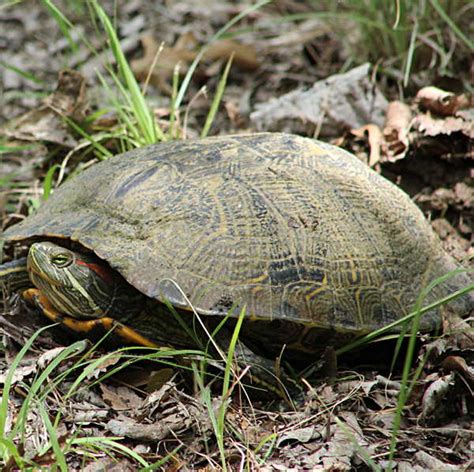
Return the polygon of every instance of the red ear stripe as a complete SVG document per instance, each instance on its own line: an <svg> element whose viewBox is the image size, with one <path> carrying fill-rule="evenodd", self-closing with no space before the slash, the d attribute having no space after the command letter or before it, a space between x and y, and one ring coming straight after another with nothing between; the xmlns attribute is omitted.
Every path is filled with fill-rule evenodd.
<svg viewBox="0 0 474 472"><path fill-rule="evenodd" d="M80 260L76 260L76 262L80 265L86 266L92 270L98 275L107 283L111 285L114 283L114 278L111 272L105 267L95 263L88 263Z"/></svg>

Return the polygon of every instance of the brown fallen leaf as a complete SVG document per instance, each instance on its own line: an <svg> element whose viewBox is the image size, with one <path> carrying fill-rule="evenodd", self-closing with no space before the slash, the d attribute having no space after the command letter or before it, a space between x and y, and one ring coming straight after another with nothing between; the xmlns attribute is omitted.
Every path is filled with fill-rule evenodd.
<svg viewBox="0 0 474 472"><path fill-rule="evenodd" d="M474 368L469 366L466 361L463 357L457 356L452 355L445 358L442 363L443 370L446 372L456 372L464 377L465 381L466 380L472 387L474 383Z"/></svg>
<svg viewBox="0 0 474 472"><path fill-rule="evenodd" d="M470 103L472 107L472 95L470 98L467 94L459 95L443 90L433 86L427 86L419 90L416 96L416 102L423 108L443 116L452 116L460 109L469 107Z"/></svg>
<svg viewBox="0 0 474 472"><path fill-rule="evenodd" d="M115 435L122 436L132 439L150 441L160 441L174 434L178 435L181 434L192 426L194 420L188 415L180 414L176 414L162 418L159 422L152 424L141 423L129 418L112 419L106 424L106 428Z"/></svg>
<svg viewBox="0 0 474 472"><path fill-rule="evenodd" d="M460 117L454 117L450 116L446 118L435 118L428 114L418 114L413 121L413 128L425 136L451 135L452 134L458 132L462 133L470 139L474 139L474 129L471 122L465 120Z"/></svg>
<svg viewBox="0 0 474 472"><path fill-rule="evenodd" d="M409 148L409 134L412 117L412 114L409 106L399 101L393 101L387 106L385 124L383 130L383 136L385 140L384 153L388 160L391 162L404 158Z"/></svg>
<svg viewBox="0 0 474 472"><path fill-rule="evenodd" d="M56 90L50 96L46 97L38 108L30 111L12 120L2 127L1 132L5 137L26 141L42 141L54 143L71 148L77 146L77 141L72 135L69 127L63 118L67 117L75 121L82 121L86 115L88 104L86 97L85 79L79 72L69 69L60 72Z"/></svg>
<svg viewBox="0 0 474 472"><path fill-rule="evenodd" d="M142 399L130 389L126 387L117 387L117 388L105 385L104 383L100 383L100 388L102 392L102 399L116 411L125 410L134 410L138 408L142 403Z"/></svg>
<svg viewBox="0 0 474 472"><path fill-rule="evenodd" d="M306 443L310 441L321 437L321 432L313 425L309 426L296 429L292 429L280 436L276 444L276 447L279 447L288 442L293 443Z"/></svg>
<svg viewBox="0 0 474 472"><path fill-rule="evenodd" d="M86 94L86 85L84 77L77 71L70 69L65 69L59 72L58 84L55 92L44 99L43 104L50 108L60 115L68 117L75 121L80 122L85 119L87 112L88 104Z"/></svg>
<svg viewBox="0 0 474 472"><path fill-rule="evenodd" d="M17 366L14 372L13 376L10 381L13 386L20 382L25 378L37 372L37 366L33 364L22 366ZM0 385L4 385L9 372L5 371L4 373L0 373Z"/></svg>
<svg viewBox="0 0 474 472"><path fill-rule="evenodd" d="M185 73L190 64L198 56L200 47L192 32L188 32L177 40L174 46L167 46L161 45L150 35L146 35L141 38L144 53L142 57L131 61L131 67L138 80L143 81L148 80L154 85L166 93L171 94L171 88L168 82L176 66L180 63L180 72ZM233 65L244 70L256 70L259 66L256 50L252 46L240 44L233 40L219 40L210 44L203 55L202 62L209 64L216 61L227 61L233 54ZM196 74L204 74L202 70Z"/></svg>
<svg viewBox="0 0 474 472"><path fill-rule="evenodd" d="M342 411L332 428L333 433L332 437L328 440L327 451L321 455L324 470L352 470L352 461L357 452L358 448L368 446L363 432L354 413L347 411Z"/></svg>
<svg viewBox="0 0 474 472"><path fill-rule="evenodd" d="M351 130L351 134L361 139L367 136L370 149L369 161L368 165L372 167L380 161L381 155L381 148L384 141L383 135L380 129L377 125L373 124L368 124L359 128Z"/></svg>

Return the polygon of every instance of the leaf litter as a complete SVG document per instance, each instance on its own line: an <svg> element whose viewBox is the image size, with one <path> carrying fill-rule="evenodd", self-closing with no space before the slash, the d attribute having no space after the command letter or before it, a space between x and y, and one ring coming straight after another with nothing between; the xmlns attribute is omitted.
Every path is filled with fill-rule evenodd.
<svg viewBox="0 0 474 472"><path fill-rule="evenodd" d="M192 84L194 92L206 81L210 86L231 51L240 51L244 59L233 70L220 120L219 134L259 128L325 135L355 152L362 159L409 190L426 213L433 215L433 225L456 258L463 259L471 251L473 188L465 178L472 130L472 102L466 94L451 92L433 86L423 87L413 99L387 101L368 64L341 74L319 73L340 70L345 55L326 24L308 19L285 30L271 22L273 11L261 10L249 20L266 30L266 36L249 32L221 45L222 51L208 55ZM232 397L226 415L228 428L224 440L229 464L237 468L245 455L248 466L256 470L348 470L370 467L371 460L380 467L386 467L397 398L401 387L398 377L359 365L356 373L342 364L334 380L310 378L302 395L294 400L294 409L280 401L247 400L238 392ZM74 382L86 367L76 368L77 358L64 360L48 376L49 391L43 399L51 415L59 413L58 432L61 445L73 437L120 436L120 442L153 463L180 447L167 464L176 470L215 469L220 463L213 426L202 392L187 383L177 369L145 365L118 369L125 357L119 352L85 374L79 390L69 395ZM472 465L470 454L473 442L472 329L468 321L445 315L444 336L424 345L418 361L425 364L411 395L398 437L395 464L398 470L468 470ZM44 174L45 155L53 149L74 149L81 139L61 120L62 115L80 121L91 101L97 100L91 71L102 63L83 48L77 61L84 75L68 70L59 78L57 90L45 99L7 99L1 126L11 145L30 141L38 147L30 161L37 166L24 168L25 159L1 158L2 176L14 172L27 183ZM128 18L117 23L128 35L120 43L135 61L137 77L143 78L163 40L162 70L152 71L152 87L170 92L171 72L179 59L185 69L205 42L210 16L227 20L237 7L224 1L217 12L176 3L161 22L160 34L151 34L140 0L123 8ZM67 338L56 331L42 335L15 370L6 426L7 435L18 421L21 405L33 383L64 350ZM32 330L34 315L25 316L21 307L11 311L9 306L0 322L6 356L0 360L0 380L4 386L9 366ZM37 453L48 441L48 434L36 408L29 409L26 421L24 454L45 466L56 462L52 451ZM128 457L111 457L107 451L96 450L85 465L80 453L68 453L70 470L114 470L136 470L136 463ZM52 82L61 67L54 54L47 55L39 46L44 61L24 55L11 64L29 65L29 69ZM34 43L38 41L37 22L42 13L33 7L29 15L12 14L20 27L7 33ZM196 100L187 125L196 134L206 101ZM319 60L320 44L330 45L325 57L337 58L335 65L324 61L308 75L314 60ZM9 72L6 83L10 89L29 88L30 83ZM15 199L15 214L26 214L26 198ZM101 350L89 352L84 360L91 363L104 356ZM61 35L51 47L58 52L68 48ZM223 400L213 391L212 408L215 412ZM12 215L12 204L4 200L2 214ZM165 96L156 103L156 110L166 110L167 100ZM103 117L102 125L117 124L114 116ZM182 27L184 16L190 16L195 26ZM54 385L50 382L65 373L63 380ZM456 172L444 171L455 162ZM62 81L72 77L73 87ZM45 90L35 83L34 90ZM311 55L309 63L302 53Z"/></svg>

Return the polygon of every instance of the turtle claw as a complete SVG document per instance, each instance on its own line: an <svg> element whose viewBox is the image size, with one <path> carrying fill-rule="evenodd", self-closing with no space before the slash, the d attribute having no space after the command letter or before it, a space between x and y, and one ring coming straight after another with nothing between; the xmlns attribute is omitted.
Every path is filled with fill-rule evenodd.
<svg viewBox="0 0 474 472"><path fill-rule="evenodd" d="M39 308L46 317L55 322L59 323L77 333L86 333L91 332L96 329L101 329L107 331L112 331L121 338L128 344L153 348L159 346L134 330L124 325L111 317L105 317L88 320L80 320L63 314L57 311L45 295L39 289L28 289L23 292L23 298L29 303L34 305Z"/></svg>

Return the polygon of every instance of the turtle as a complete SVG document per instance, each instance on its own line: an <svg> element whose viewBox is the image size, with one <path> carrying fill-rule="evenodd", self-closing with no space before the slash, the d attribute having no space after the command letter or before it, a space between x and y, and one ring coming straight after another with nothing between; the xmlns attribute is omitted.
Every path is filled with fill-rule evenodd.
<svg viewBox="0 0 474 472"><path fill-rule="evenodd" d="M433 281L458 268L458 264L443 250L440 240L409 196L347 151L319 140L283 133L252 133L192 140L164 142L120 154L87 168L61 185L36 213L4 231L3 240L29 248L28 256L0 266L0 280L35 303L50 318L77 332L86 332L98 327L113 328L127 342L147 346L188 346L194 342L182 323L195 329L197 316L213 328L222 322L242 320L239 343L257 356L269 359L281 354L307 359L317 358L327 346L338 348L354 338L394 323L409 314L421 293ZM468 273L458 270L454 275L435 284L422 301L427 305L473 283ZM435 330L440 321L440 310L435 307L422 316L419 327L423 331ZM456 312L467 315L474 307L473 291L449 303Z"/></svg>

